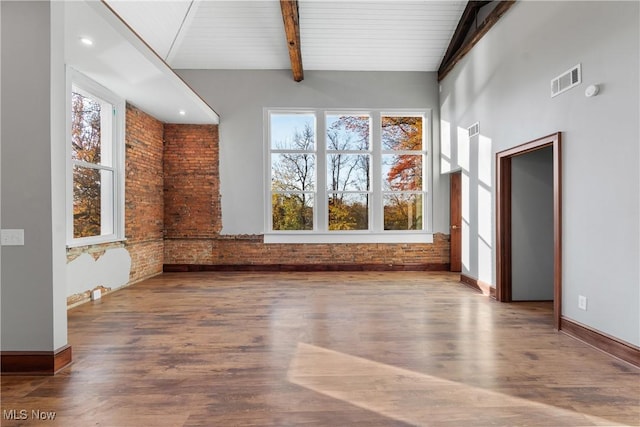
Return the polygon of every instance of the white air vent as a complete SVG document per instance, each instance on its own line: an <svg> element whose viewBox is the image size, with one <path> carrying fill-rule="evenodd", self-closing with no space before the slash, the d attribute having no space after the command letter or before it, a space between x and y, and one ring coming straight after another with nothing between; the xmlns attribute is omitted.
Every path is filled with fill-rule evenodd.
<svg viewBox="0 0 640 427"><path fill-rule="evenodd" d="M554 97L580 84L581 82L581 64L579 64L555 78L551 82L551 97Z"/></svg>
<svg viewBox="0 0 640 427"><path fill-rule="evenodd" d="M470 138L479 134L479 122L476 122L476 123L469 127L468 130L469 138Z"/></svg>

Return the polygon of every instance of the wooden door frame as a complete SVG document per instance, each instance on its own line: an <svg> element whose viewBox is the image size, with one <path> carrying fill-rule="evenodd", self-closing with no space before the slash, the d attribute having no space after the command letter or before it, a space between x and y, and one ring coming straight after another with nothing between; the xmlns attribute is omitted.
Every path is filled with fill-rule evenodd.
<svg viewBox="0 0 640 427"><path fill-rule="evenodd" d="M453 224L454 199L456 201L458 214L461 214L462 210L461 191L462 172L458 170L449 174L450 182L450 253L450 272L461 272L462 270L461 254L462 250L461 243L461 220L459 224ZM460 242L457 246L458 253L456 259L456 263L454 264L454 241L454 232Z"/></svg>
<svg viewBox="0 0 640 427"><path fill-rule="evenodd" d="M562 283L562 249L561 245L562 229L562 192L561 177L562 173L561 138L561 133L559 132L523 144L497 153L496 158L496 300L503 302L512 302L512 259L511 254L512 248L511 235L512 237L511 220L512 185L511 160L514 157L548 147L552 147L553 153L553 186L554 270L554 326L556 330L560 330Z"/></svg>

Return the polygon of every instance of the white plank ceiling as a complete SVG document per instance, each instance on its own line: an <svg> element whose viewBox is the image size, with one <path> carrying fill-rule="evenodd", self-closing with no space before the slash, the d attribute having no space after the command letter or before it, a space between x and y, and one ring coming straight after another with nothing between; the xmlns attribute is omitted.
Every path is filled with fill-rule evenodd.
<svg viewBox="0 0 640 427"><path fill-rule="evenodd" d="M395 0L347 0L337 1L315 0L299 0L300 28L303 64L304 70L403 71L437 71L467 1ZM290 65L279 2L275 0L250 1L246 0L202 0L158 1L108 0L108 4L125 21L174 69L287 69Z"/></svg>
<svg viewBox="0 0 640 427"><path fill-rule="evenodd" d="M64 16L65 64L110 90L134 105L166 123L180 123L205 124L218 123L219 117L206 102L190 89L187 84L150 49L137 37L100 1L68 1L63 4ZM81 40L86 38L92 41L91 45L84 44Z"/></svg>

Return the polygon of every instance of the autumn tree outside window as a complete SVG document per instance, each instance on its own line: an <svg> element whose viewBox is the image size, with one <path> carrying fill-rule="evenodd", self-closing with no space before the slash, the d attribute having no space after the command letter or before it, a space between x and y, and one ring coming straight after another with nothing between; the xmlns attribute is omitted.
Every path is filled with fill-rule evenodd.
<svg viewBox="0 0 640 427"><path fill-rule="evenodd" d="M374 110L354 111L308 110L267 110L265 116L266 125L268 181L267 232L279 235L324 234L328 236L343 235L381 235L429 232L429 202L427 170L427 112L387 112Z"/></svg>
<svg viewBox="0 0 640 427"><path fill-rule="evenodd" d="M421 230L423 226L424 185L423 168L424 158L423 153L423 126L424 118L420 116L402 115L389 115L381 117L382 162L383 182L384 230Z"/></svg>
<svg viewBox="0 0 640 427"><path fill-rule="evenodd" d="M316 164L315 115L302 113L293 115L287 114L276 114L271 117L272 122L271 131L271 185L272 229L277 230L314 230L314 202L316 194Z"/></svg>
<svg viewBox="0 0 640 427"><path fill-rule="evenodd" d="M370 116L366 114L327 114L325 118L326 128L326 159L328 215L328 229L332 231L363 230L369 230L370 203L372 187L371 183Z"/></svg>
<svg viewBox="0 0 640 427"><path fill-rule="evenodd" d="M123 177L122 173L123 149L124 102L109 91L86 77L70 69L69 73L69 120L68 171L68 245L73 246L107 242L123 239Z"/></svg>

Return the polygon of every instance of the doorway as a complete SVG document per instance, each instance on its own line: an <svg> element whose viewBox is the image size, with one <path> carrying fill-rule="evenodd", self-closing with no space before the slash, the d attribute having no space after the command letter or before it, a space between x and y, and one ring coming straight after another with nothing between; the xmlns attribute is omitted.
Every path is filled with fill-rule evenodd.
<svg viewBox="0 0 640 427"><path fill-rule="evenodd" d="M553 216L552 220L553 228L553 297L554 327L559 330L561 314L561 174L561 133L555 133L501 152L496 154L496 274L496 300L503 302L513 302L513 237L514 237L512 204L513 200L513 158L548 148L552 150L553 162L552 166L553 174Z"/></svg>
<svg viewBox="0 0 640 427"><path fill-rule="evenodd" d="M461 245L461 227L462 219L461 196L461 172L450 173L450 272L462 272L462 261L461 254L462 250Z"/></svg>

